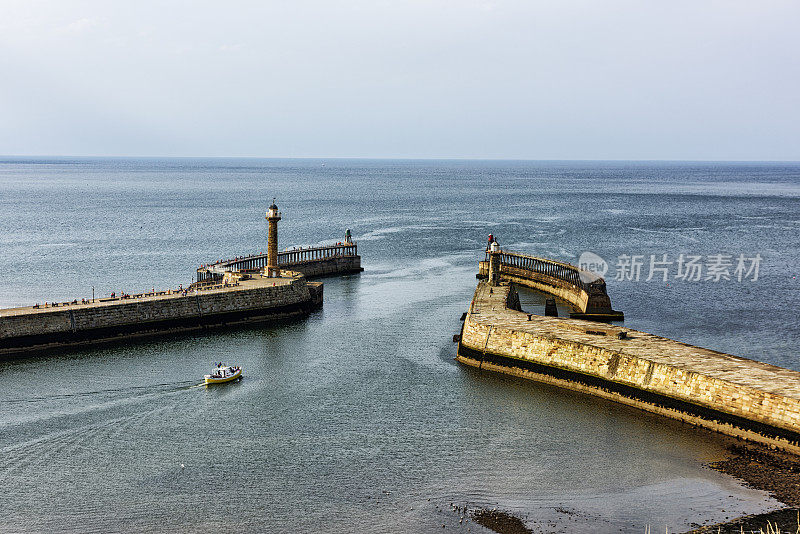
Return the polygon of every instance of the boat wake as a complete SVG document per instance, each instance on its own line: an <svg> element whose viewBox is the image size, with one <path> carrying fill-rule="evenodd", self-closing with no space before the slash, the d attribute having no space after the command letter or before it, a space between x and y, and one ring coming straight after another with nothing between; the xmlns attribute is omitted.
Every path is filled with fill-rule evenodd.
<svg viewBox="0 0 800 534"><path fill-rule="evenodd" d="M0 486L6 480L18 478L23 479L32 472L46 471L59 465L65 471L113 443L126 447L148 433L147 429L169 419L177 411L187 410L198 401L195 395L180 395L186 391L206 385L192 381L187 381L91 391L2 400L0 405L8 409L0 417L0 454L4 459L4 465L0 469Z"/></svg>
<svg viewBox="0 0 800 534"><path fill-rule="evenodd" d="M4 405L32 403L55 400L87 397L120 393L125 393L141 391L147 393L152 393L154 389L161 388L163 392L185 389L192 387L193 381L176 382L153 384L138 386L131 386L123 388L114 388L58 394L29 397L13 399L0 399L0 403Z"/></svg>

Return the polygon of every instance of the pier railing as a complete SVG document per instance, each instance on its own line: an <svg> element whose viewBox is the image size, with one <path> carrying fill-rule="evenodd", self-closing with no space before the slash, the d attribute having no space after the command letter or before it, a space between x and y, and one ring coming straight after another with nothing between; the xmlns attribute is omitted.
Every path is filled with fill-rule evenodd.
<svg viewBox="0 0 800 534"><path fill-rule="evenodd" d="M357 244L353 244L318 247L307 249L300 248L281 252L278 255L278 264L280 267L294 265L310 261L315 261L348 256L358 256Z"/></svg>
<svg viewBox="0 0 800 534"><path fill-rule="evenodd" d="M591 272L583 270L578 267L568 263L550 259L538 257L516 252L503 250L499 253L501 266L516 268L548 276L572 284L578 288L588 292L592 284L605 284L601 277ZM487 263L489 254L487 251L486 258Z"/></svg>
<svg viewBox="0 0 800 534"><path fill-rule="evenodd" d="M283 269L306 263L345 257L353 257L358 255L357 243L349 243L318 247L304 248L297 248L284 251L278 253L278 266ZM224 260L220 260L212 264L202 265L197 271L197 281L201 282L220 277L226 272L239 271L237 272L257 271L267 266L267 253L260 253L247 256Z"/></svg>

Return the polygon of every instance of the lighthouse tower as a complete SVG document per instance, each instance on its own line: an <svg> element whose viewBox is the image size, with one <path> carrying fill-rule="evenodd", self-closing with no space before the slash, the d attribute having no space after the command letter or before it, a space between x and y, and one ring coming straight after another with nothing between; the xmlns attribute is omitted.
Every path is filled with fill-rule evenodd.
<svg viewBox="0 0 800 534"><path fill-rule="evenodd" d="M273 198L273 202L270 206L266 214L266 218L268 222L267 262L266 271L268 277L280 277L280 270L278 266L278 235L277 224L281 219L281 215L275 202L275 198Z"/></svg>

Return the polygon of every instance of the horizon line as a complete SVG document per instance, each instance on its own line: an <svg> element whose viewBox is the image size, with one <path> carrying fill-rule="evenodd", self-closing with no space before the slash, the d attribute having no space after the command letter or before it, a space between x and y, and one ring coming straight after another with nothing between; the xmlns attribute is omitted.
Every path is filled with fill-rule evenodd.
<svg viewBox="0 0 800 534"><path fill-rule="evenodd" d="M210 156L184 155L177 156L153 155L105 155L23 154L0 155L0 160L15 158L38 158L47 159L64 158L87 159L240 159L263 160L351 160L384 161L388 160L415 161L484 161L547 162L663 162L686 163L800 163L800 160L786 159L706 159L648 158L634 159L612 158L607 159L585 158L564 159L554 158L481 157L419 157L401 156L397 157L387 156L241 156L226 156L214 155Z"/></svg>

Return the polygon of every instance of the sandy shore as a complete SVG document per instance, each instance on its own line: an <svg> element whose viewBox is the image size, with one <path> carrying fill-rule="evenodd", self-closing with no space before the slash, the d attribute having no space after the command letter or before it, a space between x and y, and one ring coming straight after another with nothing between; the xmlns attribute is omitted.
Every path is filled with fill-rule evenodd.
<svg viewBox="0 0 800 534"><path fill-rule="evenodd" d="M709 464L709 467L740 479L749 487L766 491L787 507L773 512L740 517L720 524L707 526L690 531L688 534L728 533L733 534L767 531L767 524L771 525L772 531L791 533L800 532L800 457L754 444L734 444L729 447L729 457L724 460Z"/></svg>

